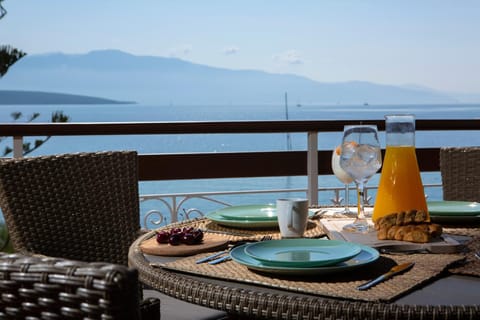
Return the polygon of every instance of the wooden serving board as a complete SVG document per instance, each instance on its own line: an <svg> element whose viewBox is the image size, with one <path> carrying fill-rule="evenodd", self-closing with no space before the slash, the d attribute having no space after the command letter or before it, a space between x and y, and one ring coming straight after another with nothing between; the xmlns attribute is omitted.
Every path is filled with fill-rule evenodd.
<svg viewBox="0 0 480 320"><path fill-rule="evenodd" d="M214 251L221 250L227 247L229 240L223 235L207 233L204 233L204 237L202 243L193 245L182 244L175 246L168 244L159 244L156 240L155 236L144 241L140 244L140 248L143 253L148 254L154 255L173 256L186 256L193 255L198 253Z"/></svg>
<svg viewBox="0 0 480 320"><path fill-rule="evenodd" d="M330 218L325 218L320 220L320 222L325 232L330 239L347 241L364 244L377 249L387 249L393 251L420 250L425 250L431 253L453 253L461 251L464 247L464 245L453 237L443 233L439 238L432 239L429 243L416 243L404 241L390 240L378 240L376 230L364 234L360 233L355 233L342 230L343 226L354 221L352 219ZM373 228L373 224L370 220L369 222Z"/></svg>

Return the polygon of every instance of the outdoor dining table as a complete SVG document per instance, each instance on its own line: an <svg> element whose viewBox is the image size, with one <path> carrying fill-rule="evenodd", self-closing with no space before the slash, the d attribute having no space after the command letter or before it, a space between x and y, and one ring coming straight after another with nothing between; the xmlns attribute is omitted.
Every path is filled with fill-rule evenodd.
<svg viewBox="0 0 480 320"><path fill-rule="evenodd" d="M231 260L215 265L194 263L212 252L205 252L187 256L153 255L142 252L141 245L156 235L155 229L140 236L131 246L129 254L129 265L139 270L140 280L154 289L180 300L215 309L225 311L235 319L389 319L480 319L480 260L474 255L480 248L480 229L478 225L444 226L444 232L466 240L462 252L446 254L383 254L374 262L347 272L305 277L259 273ZM222 226L205 217L167 225L161 229L192 227L210 230L232 242L244 239L259 240L266 234L280 240L279 230L275 228L259 229L242 229ZM413 269L365 291L356 290L358 285L387 271L391 266L404 262L416 262ZM327 236L321 219L311 219L305 234L305 238L321 238Z"/></svg>

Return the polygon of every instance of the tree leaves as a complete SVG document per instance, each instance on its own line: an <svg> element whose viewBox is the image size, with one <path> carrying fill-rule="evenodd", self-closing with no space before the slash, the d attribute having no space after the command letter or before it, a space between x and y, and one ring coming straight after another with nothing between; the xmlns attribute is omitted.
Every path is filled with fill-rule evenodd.
<svg viewBox="0 0 480 320"><path fill-rule="evenodd" d="M1 4L1 2L4 0L0 0L0 19L4 17L5 16L7 12L3 7Z"/></svg>
<svg viewBox="0 0 480 320"><path fill-rule="evenodd" d="M26 55L27 54L21 51L8 45L1 45L0 48L0 77L3 77L7 72L10 67L11 66L20 59Z"/></svg>

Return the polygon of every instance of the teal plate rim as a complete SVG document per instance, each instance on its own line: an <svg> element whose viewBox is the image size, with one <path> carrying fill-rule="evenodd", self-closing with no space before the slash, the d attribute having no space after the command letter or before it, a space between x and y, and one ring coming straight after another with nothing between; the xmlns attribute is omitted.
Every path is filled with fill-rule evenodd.
<svg viewBox="0 0 480 320"><path fill-rule="evenodd" d="M241 220L229 219L225 218L218 214L218 209L205 215L206 217L220 225L231 227L243 228L248 229L271 228L278 228L278 219L272 220ZM312 216L318 210L311 209L309 212L309 216ZM263 206L267 206L271 204L263 204ZM240 205L235 207L241 207Z"/></svg>
<svg viewBox="0 0 480 320"><path fill-rule="evenodd" d="M249 205L231 206L219 209L213 212L218 215L219 215L223 218L231 220L250 221L277 221L276 206L275 204L259 204L257 205ZM263 210L274 213L274 215L270 215L266 214L265 215L259 214ZM230 214L233 212L238 212L238 215ZM247 212L242 217L241 212ZM248 214L249 211L252 214Z"/></svg>
<svg viewBox="0 0 480 320"><path fill-rule="evenodd" d="M344 261L332 266L314 267L287 267L267 265L247 255L244 250L246 246L251 244L246 244L234 248L230 253L231 258L236 262L243 265L252 270L269 273L281 275L308 276L316 275L316 276L348 271L371 263L377 260L380 256L379 252L375 249L364 245L358 244L361 248L360 253L348 260Z"/></svg>
<svg viewBox="0 0 480 320"><path fill-rule="evenodd" d="M337 240L323 240L298 238L300 239L285 239L257 242L245 247L245 253L255 259L269 265L308 267L333 265L351 258L360 253L361 247L355 243ZM294 260L283 259L291 254L294 256ZM303 254L308 253L308 256Z"/></svg>
<svg viewBox="0 0 480 320"><path fill-rule="evenodd" d="M427 205L430 216L453 217L461 216L466 217L466 216L473 217L480 215L480 203L476 202L460 201L427 201Z"/></svg>

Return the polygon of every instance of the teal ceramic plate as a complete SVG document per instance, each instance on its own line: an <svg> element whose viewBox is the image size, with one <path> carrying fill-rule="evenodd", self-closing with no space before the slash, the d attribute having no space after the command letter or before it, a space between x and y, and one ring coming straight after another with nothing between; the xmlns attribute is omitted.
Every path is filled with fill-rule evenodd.
<svg viewBox="0 0 480 320"><path fill-rule="evenodd" d="M250 229L273 228L278 228L278 223L277 219L265 219L267 220L259 219L240 219L242 220L226 218L219 213L220 210L215 211L207 214L206 217L219 224L220 225L237 228ZM236 210L240 210L243 208L251 209L251 207L259 206L257 208L274 208L277 206L270 204L265 205L256 205L236 206L228 207ZM309 210L309 216L312 216L316 210Z"/></svg>
<svg viewBox="0 0 480 320"><path fill-rule="evenodd" d="M452 201L431 201L427 203L427 204L430 215L447 216L452 216L456 215L465 216L475 216L480 215L480 203L474 202Z"/></svg>
<svg viewBox="0 0 480 320"><path fill-rule="evenodd" d="M360 246L354 243L342 241L334 240L304 239L298 239L288 239L264 241L256 243L245 247L245 253L250 256L269 265L300 267L308 267L333 265L349 259L361 252Z"/></svg>
<svg viewBox="0 0 480 320"><path fill-rule="evenodd" d="M273 205L254 205L234 206L223 208L215 212L219 215L223 218L235 220L268 221L277 221L276 206L272 204Z"/></svg>
<svg viewBox="0 0 480 320"><path fill-rule="evenodd" d="M245 247L252 244L247 244L241 246L235 247L230 253L231 258L238 263L244 265L250 269L273 274L299 276L309 276L313 275L317 276L341 272L346 272L373 262L379 258L379 252L371 247L359 245L361 250L360 253L350 259L331 266L309 267L290 267L269 265L246 254ZM328 241L326 240L317 240L320 241Z"/></svg>
<svg viewBox="0 0 480 320"><path fill-rule="evenodd" d="M464 224L469 223L480 223L480 203L476 202L452 201L428 201L427 204L429 212L432 222L441 223L453 223L451 224L460 223Z"/></svg>

